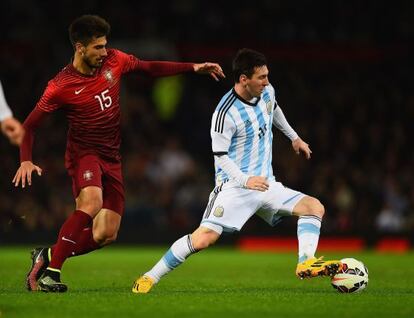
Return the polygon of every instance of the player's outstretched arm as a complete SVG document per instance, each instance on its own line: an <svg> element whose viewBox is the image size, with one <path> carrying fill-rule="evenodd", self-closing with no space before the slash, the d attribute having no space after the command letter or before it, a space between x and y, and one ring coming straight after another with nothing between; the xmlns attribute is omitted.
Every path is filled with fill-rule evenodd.
<svg viewBox="0 0 414 318"><path fill-rule="evenodd" d="M25 188L26 182L30 186L32 182L32 175L33 171L37 172L38 176L41 176L42 172L42 170L39 166L35 165L30 161L23 161L20 166L15 175L12 181L14 183L15 187L18 187L21 181L22 188Z"/></svg>
<svg viewBox="0 0 414 318"><path fill-rule="evenodd" d="M308 144L305 142L299 137L292 141L292 146L295 152L299 155L301 151L302 152L303 152L306 158L309 159L311 158L311 154L312 152Z"/></svg>
<svg viewBox="0 0 414 318"><path fill-rule="evenodd" d="M125 62L125 65L123 69L123 73L127 73L132 71L143 72L152 77L172 76L188 72L194 72L198 74L208 74L216 80L218 80L225 77L224 73L220 65L216 63L207 62L203 63L176 62L170 61L149 61L141 60L132 55L126 55L122 52L118 52Z"/></svg>
<svg viewBox="0 0 414 318"><path fill-rule="evenodd" d="M225 78L225 75L220 65L216 63L206 62L204 63L197 63L193 65L194 71L195 72L199 74L208 74L212 77L217 81L219 81L219 78Z"/></svg>
<svg viewBox="0 0 414 318"><path fill-rule="evenodd" d="M9 117L1 121L1 130L5 136L9 139L10 143L14 144L15 145L20 145L23 139L24 131L24 130L21 124L18 120L13 117Z"/></svg>

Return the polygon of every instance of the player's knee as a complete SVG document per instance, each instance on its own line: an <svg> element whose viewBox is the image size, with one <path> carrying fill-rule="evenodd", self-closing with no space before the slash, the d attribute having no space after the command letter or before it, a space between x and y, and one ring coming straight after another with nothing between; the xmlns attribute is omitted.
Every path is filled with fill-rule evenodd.
<svg viewBox="0 0 414 318"><path fill-rule="evenodd" d="M323 204L317 199L316 198L312 198L309 203L308 207L309 209L309 213L312 215L318 216L319 218L323 218L323 217L325 213L325 208Z"/></svg>
<svg viewBox="0 0 414 318"><path fill-rule="evenodd" d="M78 209L79 209L88 213L88 214L95 215L102 209L103 201L101 196L97 195L92 195L80 201L78 205Z"/></svg>

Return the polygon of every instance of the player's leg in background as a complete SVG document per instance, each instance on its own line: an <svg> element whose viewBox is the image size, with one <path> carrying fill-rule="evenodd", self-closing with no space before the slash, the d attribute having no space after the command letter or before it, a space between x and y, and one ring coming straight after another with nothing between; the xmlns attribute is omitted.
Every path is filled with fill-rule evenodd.
<svg viewBox="0 0 414 318"><path fill-rule="evenodd" d="M305 196L298 202L296 204L293 209L292 214L299 217L298 222L297 232L299 247L299 263L300 263L310 258L314 257L318 244L322 219L325 213L325 209L318 199L310 196Z"/></svg>
<svg viewBox="0 0 414 318"><path fill-rule="evenodd" d="M116 240L120 226L121 220L121 215L113 210L107 209L102 209L93 220L93 238L96 243L101 247L112 243Z"/></svg>
<svg viewBox="0 0 414 318"><path fill-rule="evenodd" d="M191 255L208 247L216 242L224 229L220 225L211 224L210 228L205 226L201 226L198 228L191 234L186 235L174 242L170 248L164 255L155 265L152 269L136 280L133 286L132 291L135 293L145 293L149 292L153 285L157 283L162 277L180 265Z"/></svg>

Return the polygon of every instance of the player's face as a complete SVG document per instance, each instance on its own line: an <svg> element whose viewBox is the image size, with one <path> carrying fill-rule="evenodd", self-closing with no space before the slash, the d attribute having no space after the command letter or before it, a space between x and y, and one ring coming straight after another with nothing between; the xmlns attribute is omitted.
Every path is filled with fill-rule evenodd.
<svg viewBox="0 0 414 318"><path fill-rule="evenodd" d="M255 67L254 72L251 78L246 78L246 86L245 86L248 93L253 97L259 97L262 93L266 86L269 85L268 75L269 73L268 69L266 65L258 67Z"/></svg>
<svg viewBox="0 0 414 318"><path fill-rule="evenodd" d="M99 68L102 64L104 59L107 55L106 45L107 43L106 36L101 36L103 37L93 38L93 39L85 48L84 46L83 62L89 66L91 68Z"/></svg>

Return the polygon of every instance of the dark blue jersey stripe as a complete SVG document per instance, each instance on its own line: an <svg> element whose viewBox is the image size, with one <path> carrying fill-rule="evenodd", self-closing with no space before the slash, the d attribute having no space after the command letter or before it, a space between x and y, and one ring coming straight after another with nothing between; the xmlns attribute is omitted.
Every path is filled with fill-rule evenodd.
<svg viewBox="0 0 414 318"><path fill-rule="evenodd" d="M232 97L227 103L220 111L216 120L216 125L217 129L214 131L221 133L223 133L224 128L224 124L225 116L228 111L231 107L236 99L236 96L233 95ZM217 124L218 122L218 126L217 128Z"/></svg>

